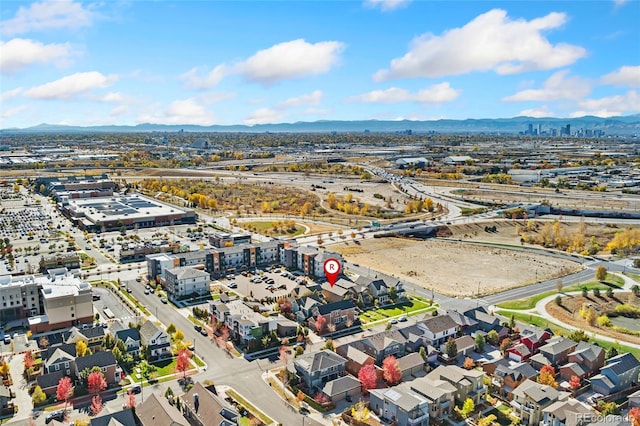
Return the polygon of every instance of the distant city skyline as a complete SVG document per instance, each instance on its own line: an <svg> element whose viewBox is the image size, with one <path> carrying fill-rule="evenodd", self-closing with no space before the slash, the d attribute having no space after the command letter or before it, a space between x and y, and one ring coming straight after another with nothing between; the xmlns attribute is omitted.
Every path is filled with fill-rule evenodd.
<svg viewBox="0 0 640 426"><path fill-rule="evenodd" d="M422 120L471 118L616 116L640 113L640 1L453 2L382 0L315 2L273 1L186 1L84 2L68 0L33 1L4 1L0 17L0 128L29 127L44 123L82 126L154 124L245 125L325 120ZM522 131L541 133L539 127Z"/></svg>

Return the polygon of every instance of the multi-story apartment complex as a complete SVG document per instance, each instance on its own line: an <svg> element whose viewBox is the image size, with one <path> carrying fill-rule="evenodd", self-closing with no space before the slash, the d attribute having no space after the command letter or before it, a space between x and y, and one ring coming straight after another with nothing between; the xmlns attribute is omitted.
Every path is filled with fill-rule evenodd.
<svg viewBox="0 0 640 426"><path fill-rule="evenodd" d="M33 276L16 276L6 275L0 277L0 298L1 302L0 309L0 321L4 323L37 315L40 313L40 293L38 284Z"/></svg>

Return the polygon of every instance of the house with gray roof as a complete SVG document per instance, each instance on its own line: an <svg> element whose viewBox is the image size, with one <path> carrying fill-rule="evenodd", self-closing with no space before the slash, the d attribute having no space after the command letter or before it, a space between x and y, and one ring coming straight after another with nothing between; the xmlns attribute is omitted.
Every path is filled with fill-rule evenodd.
<svg viewBox="0 0 640 426"><path fill-rule="evenodd" d="M189 422L185 419L175 405L170 404L168 400L160 395L151 392L151 395L145 398L135 409L136 416L142 426L190 426Z"/></svg>
<svg viewBox="0 0 640 426"><path fill-rule="evenodd" d="M605 351L602 347L586 342L579 342L575 349L568 354L567 364L577 364L580 370L584 372L584 376L578 376L581 377L589 377L597 373L604 364L605 360ZM565 380L570 380L571 375L575 374L574 372L570 372L562 366L560 366L560 377Z"/></svg>
<svg viewBox="0 0 640 426"><path fill-rule="evenodd" d="M405 340L403 335L396 329L389 329L350 343L350 345L355 347L374 358L376 365L381 366L384 359L389 356L393 355L397 358L403 357L406 352Z"/></svg>
<svg viewBox="0 0 640 426"><path fill-rule="evenodd" d="M526 380L513 391L513 399L510 404L514 412L521 420L521 424L530 426L539 425L543 416L543 410L557 401L566 399L570 394L566 392L560 392L552 387L547 385L540 384L531 380Z"/></svg>
<svg viewBox="0 0 640 426"><path fill-rule="evenodd" d="M486 387L483 383L484 372L473 370L466 370L455 365L440 365L426 376L432 380L444 380L456 387L457 391L455 400L459 403L463 403L467 398L471 398L477 406L486 393Z"/></svg>
<svg viewBox="0 0 640 426"><path fill-rule="evenodd" d="M589 406L573 398L569 398L564 400L556 402L543 409L543 419L540 424L544 426L581 426L591 423L590 419L596 418L596 414Z"/></svg>
<svg viewBox="0 0 640 426"><path fill-rule="evenodd" d="M420 377L410 382L409 385L412 390L423 397L428 401L430 418L441 419L451 414L455 405L455 394L458 389L446 380L437 379L433 379L426 377Z"/></svg>
<svg viewBox="0 0 640 426"><path fill-rule="evenodd" d="M132 408L127 408L116 412L103 414L97 417L91 418L90 426L127 426L136 424L134 413Z"/></svg>
<svg viewBox="0 0 640 426"><path fill-rule="evenodd" d="M639 383L640 367L640 361L629 353L624 353L611 358L608 360L606 365L600 369L600 374L591 377L591 384L594 391L605 395L609 395L631 387Z"/></svg>
<svg viewBox="0 0 640 426"><path fill-rule="evenodd" d="M326 383L344 375L347 360L338 354L328 350L324 349L320 351L301 355L294 360L294 367L298 375L305 384L309 391L316 389L322 389Z"/></svg>
<svg viewBox="0 0 640 426"><path fill-rule="evenodd" d="M531 357L531 361L535 368L539 369L544 365L550 365L557 368L559 365L563 364L567 361L569 353L571 353L578 345L578 343L570 339L565 338L561 336L554 336L543 345L539 347L539 353Z"/></svg>
<svg viewBox="0 0 640 426"><path fill-rule="evenodd" d="M434 347L438 347L446 342L451 337L455 336L458 330L458 325L450 316L444 315L434 316L425 316L424 319L416 324L422 331L426 342Z"/></svg>
<svg viewBox="0 0 640 426"><path fill-rule="evenodd" d="M331 402L335 403L349 397L353 400L358 400L357 399L361 392L361 382L355 377L350 375L346 375L327 382L323 387L321 391Z"/></svg>
<svg viewBox="0 0 640 426"><path fill-rule="evenodd" d="M116 341L120 340L125 344L126 353L136 357L140 355L141 345L140 331L136 328L128 328L126 329L120 330L115 333L115 337Z"/></svg>
<svg viewBox="0 0 640 426"><path fill-rule="evenodd" d="M398 426L429 426L429 405L427 399L415 391L411 389L407 382L402 384L388 388L370 390L370 410L376 414L382 421L394 424Z"/></svg>
<svg viewBox="0 0 640 426"><path fill-rule="evenodd" d="M99 367L101 370L108 384L111 385L117 383L121 380L122 371L111 351L102 351L89 355L76 358L75 363L75 376L79 377L81 372L88 369L89 370L95 367Z"/></svg>
<svg viewBox="0 0 640 426"><path fill-rule="evenodd" d="M152 359L160 359L172 357L170 340L168 334L163 330L151 321L147 321L139 328L141 344L148 347L149 354Z"/></svg>

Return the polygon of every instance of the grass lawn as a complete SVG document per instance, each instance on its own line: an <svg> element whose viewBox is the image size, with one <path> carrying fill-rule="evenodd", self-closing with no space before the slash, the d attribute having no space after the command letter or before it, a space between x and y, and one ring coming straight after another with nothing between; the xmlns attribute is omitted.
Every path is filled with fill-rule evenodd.
<svg viewBox="0 0 640 426"><path fill-rule="evenodd" d="M631 278L635 281L640 283L640 274L636 274L628 272L624 272L624 276L625 275Z"/></svg>
<svg viewBox="0 0 640 426"><path fill-rule="evenodd" d="M272 424L273 420L242 397L233 390L230 389L226 391L226 394L243 406L249 411L256 416L262 421L268 425Z"/></svg>
<svg viewBox="0 0 640 426"><path fill-rule="evenodd" d="M246 227L250 225L256 228L256 232L263 234L265 234L269 231L273 231L273 226L279 222L276 221L258 221L254 222L242 222L242 226ZM274 232L273 236L279 236L283 235L290 236L295 236L302 235L305 231L304 227L297 224L295 226L295 231L291 232L287 232L280 227L278 227L278 232Z"/></svg>
<svg viewBox="0 0 640 426"><path fill-rule="evenodd" d="M176 363L176 358L164 360L151 364L157 368L156 372L158 377L160 377L171 374L175 373Z"/></svg>
<svg viewBox="0 0 640 426"><path fill-rule="evenodd" d="M409 316L414 314L431 312L437 308L437 304L431 305L429 301L425 299L412 296L410 296L408 302L382 308L368 310L360 314L359 318L363 324L369 322L383 320L387 318L399 316L405 314Z"/></svg>
<svg viewBox="0 0 640 426"><path fill-rule="evenodd" d="M204 367L205 365L205 363L196 355L195 354L192 358L196 365L200 367Z"/></svg>
<svg viewBox="0 0 640 426"><path fill-rule="evenodd" d="M605 290L610 287L614 288L621 288L624 284L624 280L617 276L608 273L607 278L604 282L595 281L590 281L566 287L561 290L564 292L581 291L583 287L586 287L588 291L598 288L601 290ZM534 308L537 302L544 298L558 293L557 290L551 290L526 298L503 302L497 305L498 307L506 309L525 310Z"/></svg>
<svg viewBox="0 0 640 426"><path fill-rule="evenodd" d="M500 404L497 408L499 411L507 415L508 415L511 410L510 407L504 404Z"/></svg>

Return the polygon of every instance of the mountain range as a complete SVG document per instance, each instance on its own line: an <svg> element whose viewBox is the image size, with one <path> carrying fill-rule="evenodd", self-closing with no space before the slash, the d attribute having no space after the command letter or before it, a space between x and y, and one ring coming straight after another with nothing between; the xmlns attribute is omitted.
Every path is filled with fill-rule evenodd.
<svg viewBox="0 0 640 426"><path fill-rule="evenodd" d="M560 128L570 124L572 133L580 129L588 130L601 130L606 135L618 135L623 136L640 135L640 114L605 118L591 116L575 118L544 118L522 117L487 119L470 119L460 120L446 119L423 121L402 120L398 121L369 120L351 121L328 120L324 121L264 124L250 126L246 125L214 125L206 126L186 124L182 125L178 124L173 125L144 123L132 126L127 125L74 126L43 124L26 128L13 128L0 130L1 133L58 133L103 132L117 133L138 132L245 132L253 133L278 132L298 133L311 132L327 133L332 132L368 132L377 133L411 131L415 133L437 132L436 133L516 134L526 131L531 124L536 131L539 125L543 133L555 128L558 133Z"/></svg>

